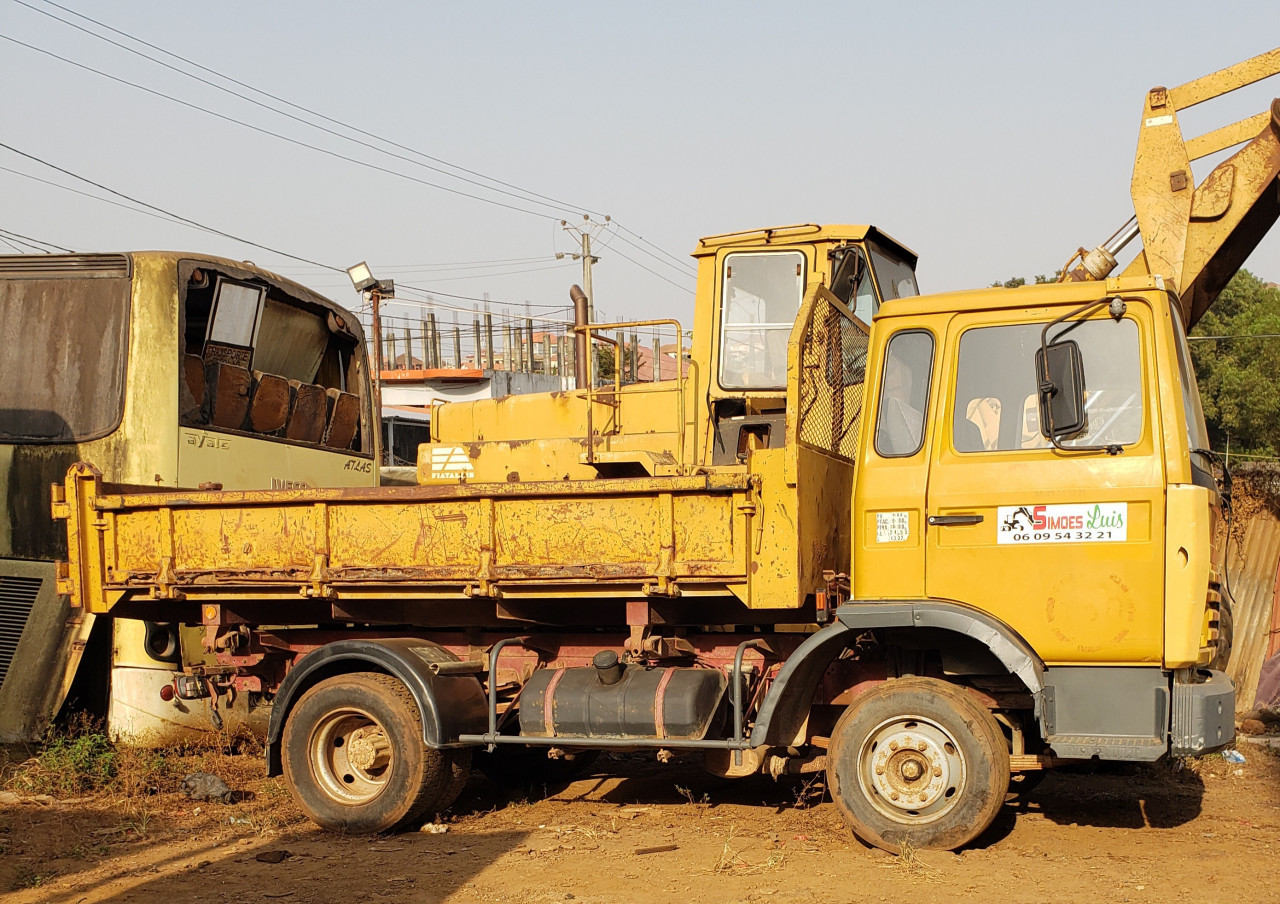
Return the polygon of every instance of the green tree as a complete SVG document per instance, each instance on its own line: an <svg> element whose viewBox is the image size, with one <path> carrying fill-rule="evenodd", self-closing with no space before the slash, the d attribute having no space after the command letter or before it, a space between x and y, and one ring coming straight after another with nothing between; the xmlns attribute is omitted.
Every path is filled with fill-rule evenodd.
<svg viewBox="0 0 1280 904"><path fill-rule="evenodd" d="M1276 457L1280 451L1280 339L1270 338L1280 334L1280 290L1244 269L1238 272L1192 332L1193 337L1228 336L1232 339L1206 339L1190 342L1206 420L1215 449L1224 449L1229 434L1232 450Z"/></svg>
<svg viewBox="0 0 1280 904"><path fill-rule="evenodd" d="M992 283L990 287L999 288L1015 288L1023 286L1027 284L1027 280L1023 277L1014 277L1004 281L997 281ZM1057 282L1060 271L1052 276L1040 274L1034 276L1033 279L1035 285Z"/></svg>

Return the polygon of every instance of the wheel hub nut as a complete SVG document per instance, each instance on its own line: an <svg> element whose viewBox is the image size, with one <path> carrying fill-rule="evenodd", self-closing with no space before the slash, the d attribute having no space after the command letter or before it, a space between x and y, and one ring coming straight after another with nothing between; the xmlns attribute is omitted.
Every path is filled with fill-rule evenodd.
<svg viewBox="0 0 1280 904"><path fill-rule="evenodd" d="M353 738L349 741L348 750L349 762L358 769L366 772L378 766L385 765L387 760L390 746L386 739L381 733L361 735Z"/></svg>
<svg viewBox="0 0 1280 904"><path fill-rule="evenodd" d="M920 763L914 760L910 760L902 765L901 769L903 777L909 781L914 781L920 778L923 772Z"/></svg>

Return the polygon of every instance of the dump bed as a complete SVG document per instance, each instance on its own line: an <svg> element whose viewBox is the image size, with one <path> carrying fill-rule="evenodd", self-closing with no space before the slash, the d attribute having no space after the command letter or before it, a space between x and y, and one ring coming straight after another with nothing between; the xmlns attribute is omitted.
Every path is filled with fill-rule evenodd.
<svg viewBox="0 0 1280 904"><path fill-rule="evenodd" d="M184 599L194 602L245 599L279 604L279 621L290 621L289 604L298 600L530 598L643 598L647 595L744 596L757 478L744 474L433 486L254 491L142 491L104 485L96 468L81 462L69 472L65 488L55 488L54 513L68 520L69 556L59 588L88 611L106 614L123 601Z"/></svg>

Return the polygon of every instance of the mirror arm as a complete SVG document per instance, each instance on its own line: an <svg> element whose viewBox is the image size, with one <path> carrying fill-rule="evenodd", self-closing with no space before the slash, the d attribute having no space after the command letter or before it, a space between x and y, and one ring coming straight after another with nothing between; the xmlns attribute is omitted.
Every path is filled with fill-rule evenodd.
<svg viewBox="0 0 1280 904"><path fill-rule="evenodd" d="M1045 325L1041 334L1041 354L1042 370L1039 387L1042 395L1050 397L1058 392L1058 387L1050 380L1048 370L1048 344L1047 336L1050 330L1065 321L1075 318L1085 319L1093 310L1108 305L1108 313L1118 322L1125 312L1125 302L1117 297L1109 297L1098 301L1088 303L1061 316ZM1054 447L1060 451L1070 453L1103 451L1110 455L1118 455L1123 451L1123 447L1116 444L1066 447L1060 442L1054 428L1052 417L1052 406L1046 405L1045 410L1049 429L1048 438Z"/></svg>

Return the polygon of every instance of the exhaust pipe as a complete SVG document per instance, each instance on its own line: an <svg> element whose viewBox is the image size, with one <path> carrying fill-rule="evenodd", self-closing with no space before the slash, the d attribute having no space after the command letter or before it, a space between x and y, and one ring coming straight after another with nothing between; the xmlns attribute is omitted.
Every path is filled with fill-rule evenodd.
<svg viewBox="0 0 1280 904"><path fill-rule="evenodd" d="M574 309L575 337L575 380L577 388L585 388L590 383L590 364L588 336L583 329L588 323L588 299L581 287L575 284L571 288L569 293Z"/></svg>

